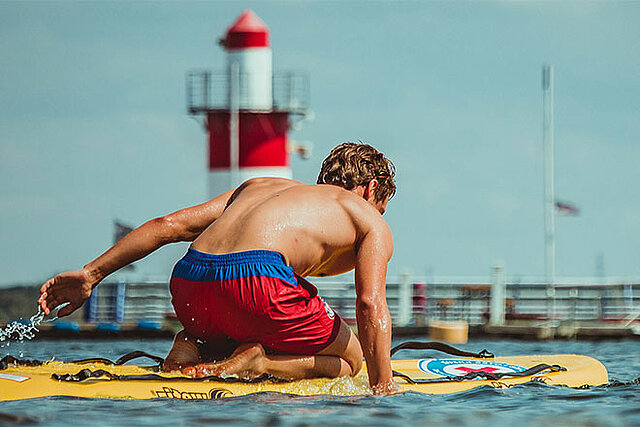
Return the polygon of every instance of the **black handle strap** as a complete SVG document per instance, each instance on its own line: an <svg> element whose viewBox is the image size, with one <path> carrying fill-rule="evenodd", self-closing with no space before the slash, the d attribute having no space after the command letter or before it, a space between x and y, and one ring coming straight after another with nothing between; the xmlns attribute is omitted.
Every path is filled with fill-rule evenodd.
<svg viewBox="0 0 640 427"><path fill-rule="evenodd" d="M152 360L157 363L160 368L164 364L164 359L158 356L152 355L142 351L134 351L123 356L116 360L115 365L122 365L130 361L135 359L144 357Z"/></svg>
<svg viewBox="0 0 640 427"><path fill-rule="evenodd" d="M109 359L96 357L97 358L90 358L74 360L67 363L80 364L82 364L99 363L107 365L115 365L115 362L114 362Z"/></svg>
<svg viewBox="0 0 640 427"><path fill-rule="evenodd" d="M493 354L484 349L478 353L468 352L461 350L440 342L430 342L409 341L400 344L391 349L391 355L393 355L400 350L405 349L435 350L451 355L464 357L485 358L494 358Z"/></svg>
<svg viewBox="0 0 640 427"><path fill-rule="evenodd" d="M407 375L399 372L393 371L394 377L402 378L410 384L424 384L450 382L458 382L468 380L482 379L483 380L498 380L507 377L511 378L520 377L525 377L535 375L545 371L553 372L566 371L567 369L559 365L539 364L521 372L517 372L497 373L493 374L485 372L470 372L465 375L457 376L420 379L413 379Z"/></svg>
<svg viewBox="0 0 640 427"><path fill-rule="evenodd" d="M156 364L155 368L162 368L164 362L163 358L149 354L143 351L133 351L118 358L115 362L105 358L91 358L76 360L69 363L83 364L96 363L100 363L110 365L122 365L132 360L140 358L147 358L157 363Z"/></svg>

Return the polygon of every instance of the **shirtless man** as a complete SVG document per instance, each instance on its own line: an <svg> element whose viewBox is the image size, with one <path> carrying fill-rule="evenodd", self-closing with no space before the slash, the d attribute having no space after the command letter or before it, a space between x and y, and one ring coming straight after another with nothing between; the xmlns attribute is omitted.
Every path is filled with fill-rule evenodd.
<svg viewBox="0 0 640 427"><path fill-rule="evenodd" d="M174 309L184 328L177 336L165 362L165 369L180 369L192 376L235 374L244 377L256 377L266 373L284 379L356 375L361 368L363 354L367 363L370 386L375 394L391 394L395 389L390 362L391 322L385 292L387 264L393 251L392 233L382 217L389 199L395 193L394 166L380 152L366 144L346 143L333 149L323 163L317 186L279 178L256 178L203 204L148 221L82 269L57 275L42 286L39 302L46 313L63 303L69 303L57 315L68 315L83 304L95 286L107 275L169 243L183 241L193 241L188 253L174 267L170 285ZM331 276L355 269L356 311L359 339L317 294L317 289L303 278L309 276Z"/></svg>

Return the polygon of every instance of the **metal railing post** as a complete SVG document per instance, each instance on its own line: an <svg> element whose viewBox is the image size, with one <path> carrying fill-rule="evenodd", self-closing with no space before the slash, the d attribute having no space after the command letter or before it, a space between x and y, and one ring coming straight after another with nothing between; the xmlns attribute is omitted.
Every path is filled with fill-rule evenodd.
<svg viewBox="0 0 640 427"><path fill-rule="evenodd" d="M496 263L492 269L491 280L490 307L490 325L503 325L505 320L505 288L506 290L505 281L505 266L501 263Z"/></svg>
<svg viewBox="0 0 640 427"><path fill-rule="evenodd" d="M411 320L412 295L411 282L411 277L409 273L405 272L401 274L401 278L398 290L398 326L405 326L409 324Z"/></svg>
<svg viewBox="0 0 640 427"><path fill-rule="evenodd" d="M114 319L117 323L121 323L124 321L125 309L126 285L126 282L122 281L117 282L116 289L116 296L115 319Z"/></svg>

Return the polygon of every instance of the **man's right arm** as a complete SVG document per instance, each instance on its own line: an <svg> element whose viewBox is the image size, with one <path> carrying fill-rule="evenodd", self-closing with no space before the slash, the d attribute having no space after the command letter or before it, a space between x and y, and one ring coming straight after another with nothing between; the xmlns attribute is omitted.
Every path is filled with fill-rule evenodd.
<svg viewBox="0 0 640 427"><path fill-rule="evenodd" d="M228 191L206 203L183 209L165 216L153 219L145 223L128 234L102 255L84 267L91 279L97 284L105 277L123 267L148 255L166 244L184 241L192 241L197 237L212 223L221 215L233 191Z"/></svg>
<svg viewBox="0 0 640 427"><path fill-rule="evenodd" d="M387 265L391 257L393 249L393 242L391 232L384 220L378 215L374 222L361 239L357 248L355 276L357 298L356 303L356 310L359 338L366 361L370 384L375 394L388 394L395 391L390 359L391 333L392 326L386 298L386 277Z"/></svg>
<svg viewBox="0 0 640 427"><path fill-rule="evenodd" d="M90 296L92 289L100 283L105 277L123 267L146 256L166 244L182 241L191 241L201 234L204 230L222 214L233 192L231 190L205 203L178 211L168 215L150 220L131 232L100 256L88 264L81 270L63 273L52 278L45 282L41 288L41 295L38 301L46 314L62 303L70 304L59 311L58 316L64 316L69 314L79 307Z"/></svg>

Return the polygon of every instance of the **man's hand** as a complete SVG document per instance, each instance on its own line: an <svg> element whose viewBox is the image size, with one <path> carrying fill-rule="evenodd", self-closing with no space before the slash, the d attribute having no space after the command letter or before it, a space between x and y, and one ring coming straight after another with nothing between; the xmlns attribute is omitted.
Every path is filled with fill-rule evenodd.
<svg viewBox="0 0 640 427"><path fill-rule="evenodd" d="M44 283L40 290L41 294L38 303L45 313L47 315L58 306L65 303L70 303L59 310L58 317L66 316L70 314L82 305L87 298L91 295L93 284L85 270L80 270L63 273L55 276Z"/></svg>
<svg viewBox="0 0 640 427"><path fill-rule="evenodd" d="M400 391L394 380L390 379L391 380L381 383L372 386L372 391L374 395L387 396L399 393Z"/></svg>

